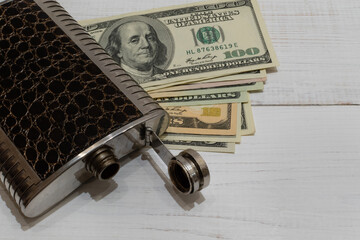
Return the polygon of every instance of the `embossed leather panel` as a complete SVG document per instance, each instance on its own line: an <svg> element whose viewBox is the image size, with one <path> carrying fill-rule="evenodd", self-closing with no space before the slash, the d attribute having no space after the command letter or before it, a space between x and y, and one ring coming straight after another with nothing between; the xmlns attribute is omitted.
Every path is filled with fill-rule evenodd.
<svg viewBox="0 0 360 240"><path fill-rule="evenodd" d="M49 17L31 0L15 0L0 7L0 126L14 143L40 178L44 180L82 151L105 136L142 116L141 112L136 107L99 69Z"/></svg>

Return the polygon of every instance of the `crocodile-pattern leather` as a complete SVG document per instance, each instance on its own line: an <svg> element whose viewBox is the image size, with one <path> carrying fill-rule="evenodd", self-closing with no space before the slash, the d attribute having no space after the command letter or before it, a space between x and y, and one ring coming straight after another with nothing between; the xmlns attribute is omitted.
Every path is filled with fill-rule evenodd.
<svg viewBox="0 0 360 240"><path fill-rule="evenodd" d="M14 143L30 165L43 181L75 156L105 136L142 116L140 111L99 69L51 19L31 0L16 0L0 6L0 126Z"/></svg>

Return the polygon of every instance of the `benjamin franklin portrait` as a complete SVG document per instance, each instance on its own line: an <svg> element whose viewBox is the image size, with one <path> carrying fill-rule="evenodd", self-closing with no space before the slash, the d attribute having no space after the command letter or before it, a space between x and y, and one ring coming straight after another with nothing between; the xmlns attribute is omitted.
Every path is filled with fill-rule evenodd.
<svg viewBox="0 0 360 240"><path fill-rule="evenodd" d="M112 58L120 64L124 70L140 84L156 79L164 78L161 74L165 71L157 66L164 64L167 60L167 47L159 40L158 35L154 28L147 23L137 20L125 22L112 30L108 38L107 44L105 48Z"/></svg>

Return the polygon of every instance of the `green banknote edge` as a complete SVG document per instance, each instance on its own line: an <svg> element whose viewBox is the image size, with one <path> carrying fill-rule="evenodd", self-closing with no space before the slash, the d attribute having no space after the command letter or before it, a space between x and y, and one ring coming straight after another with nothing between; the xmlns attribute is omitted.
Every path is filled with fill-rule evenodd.
<svg viewBox="0 0 360 240"><path fill-rule="evenodd" d="M210 94L224 93L235 92L239 92L237 91L243 92L248 91L246 92L255 91L260 91L264 89L264 83L262 82L255 82L255 83L236 85L218 87L204 88L199 89L195 90L166 92L156 93L149 93L150 96L155 99L159 99L160 103L162 98L170 97L187 96L195 95Z"/></svg>
<svg viewBox="0 0 360 240"><path fill-rule="evenodd" d="M223 104L234 103L249 102L249 95L247 92L237 91L232 91L225 93L204 94L185 96L176 97L160 98L162 99L154 98L162 107L177 106L191 106L206 105Z"/></svg>
<svg viewBox="0 0 360 240"><path fill-rule="evenodd" d="M241 135L243 136L254 135L256 131L254 119L252 109L251 102L250 100L247 102L242 104L242 118Z"/></svg>
<svg viewBox="0 0 360 240"><path fill-rule="evenodd" d="M165 141L163 142L168 149L179 150L185 150L190 148L197 151L204 152L208 152L229 153L234 153L235 151L235 143L219 142L215 142L195 141L177 141L173 140L175 141Z"/></svg>

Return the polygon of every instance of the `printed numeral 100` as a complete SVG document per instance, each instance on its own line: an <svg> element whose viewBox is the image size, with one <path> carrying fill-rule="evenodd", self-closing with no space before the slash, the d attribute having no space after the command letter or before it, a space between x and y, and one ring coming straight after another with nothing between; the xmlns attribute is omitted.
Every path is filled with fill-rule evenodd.
<svg viewBox="0 0 360 240"><path fill-rule="evenodd" d="M246 55L252 56L256 55L260 53L260 50L257 48L248 48L247 50L237 49L232 51L228 51L224 52L225 56L225 59L233 58L237 58L242 57Z"/></svg>

